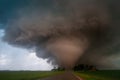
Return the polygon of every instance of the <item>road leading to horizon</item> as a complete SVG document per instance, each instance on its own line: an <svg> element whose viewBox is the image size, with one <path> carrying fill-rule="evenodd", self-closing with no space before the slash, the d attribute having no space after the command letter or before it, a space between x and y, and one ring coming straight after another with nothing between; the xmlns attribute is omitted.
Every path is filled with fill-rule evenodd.
<svg viewBox="0 0 120 80"><path fill-rule="evenodd" d="M54 76L42 79L37 79L40 80L84 80L80 78L73 73L68 71L69 72L64 72L64 73Z"/></svg>

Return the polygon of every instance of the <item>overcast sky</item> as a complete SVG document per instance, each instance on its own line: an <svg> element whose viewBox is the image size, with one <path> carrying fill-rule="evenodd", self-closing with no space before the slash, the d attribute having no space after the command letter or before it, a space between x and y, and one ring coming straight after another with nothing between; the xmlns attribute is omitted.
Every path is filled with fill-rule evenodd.
<svg viewBox="0 0 120 80"><path fill-rule="evenodd" d="M0 70L50 70L52 69L52 65L47 63L47 60L39 59L41 58L36 57L36 54L34 52L23 49L17 48L7 44L8 43L3 42L2 40L2 36L4 36L4 30L0 29Z"/></svg>

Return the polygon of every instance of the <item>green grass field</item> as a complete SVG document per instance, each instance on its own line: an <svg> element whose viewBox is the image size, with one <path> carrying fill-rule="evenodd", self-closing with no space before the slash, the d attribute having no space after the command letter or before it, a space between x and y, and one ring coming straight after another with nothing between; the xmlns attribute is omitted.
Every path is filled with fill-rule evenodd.
<svg viewBox="0 0 120 80"><path fill-rule="evenodd" d="M34 80L47 77L52 76L58 74L63 72L57 72L43 71L44 72L40 71L0 71L0 80Z"/></svg>
<svg viewBox="0 0 120 80"><path fill-rule="evenodd" d="M76 74L85 80L120 80L120 70L104 70L100 71L87 71L75 72L75 74Z"/></svg>
<svg viewBox="0 0 120 80"><path fill-rule="evenodd" d="M63 73L63 71L0 71L0 80L34 80L44 78L51 76L53 76L57 74ZM120 70L105 70L101 71L87 71L75 72L75 74L79 76L85 80L120 80Z"/></svg>

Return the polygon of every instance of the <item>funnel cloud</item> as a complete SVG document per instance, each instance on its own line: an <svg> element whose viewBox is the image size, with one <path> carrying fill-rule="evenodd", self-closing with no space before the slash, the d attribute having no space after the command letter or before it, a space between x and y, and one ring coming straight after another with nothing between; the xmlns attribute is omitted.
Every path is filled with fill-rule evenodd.
<svg viewBox="0 0 120 80"><path fill-rule="evenodd" d="M115 67L111 62L110 56L115 55L114 52L118 50L119 48L120 43L119 32L119 20L114 16L118 15L116 10L113 14L113 8L110 7L113 5L111 0L110 1L104 0L54 0L48 1L50 0L45 0L44 5L39 5L40 1L39 0L35 0L35 1L31 0L29 5L28 5L23 8L17 9L15 13L16 13L15 17L11 19L9 19L6 30L5 31L5 35L3 40L7 42L12 45L23 48L31 49L35 51L37 56L44 59L48 59L48 62L50 62L54 65L58 65L67 69L72 69L75 65L80 64L87 64L94 65L101 68L111 67Z"/></svg>

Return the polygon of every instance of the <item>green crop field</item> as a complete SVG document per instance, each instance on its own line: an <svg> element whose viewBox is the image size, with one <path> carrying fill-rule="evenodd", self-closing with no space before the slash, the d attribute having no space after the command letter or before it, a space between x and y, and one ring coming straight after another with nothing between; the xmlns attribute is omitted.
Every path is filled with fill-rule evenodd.
<svg viewBox="0 0 120 80"><path fill-rule="evenodd" d="M52 76L58 74L63 72L57 72L43 71L44 72L40 71L0 71L0 80L34 80L47 77Z"/></svg>
<svg viewBox="0 0 120 80"><path fill-rule="evenodd" d="M48 77L53 76L57 74L60 74L64 72L62 71L0 71L0 80L35 80ZM79 76L85 80L120 80L120 70L104 70L100 71L85 71L75 72L75 74Z"/></svg>
<svg viewBox="0 0 120 80"><path fill-rule="evenodd" d="M75 72L75 74L76 74L85 80L120 80L120 70L104 70L100 71L87 71Z"/></svg>

